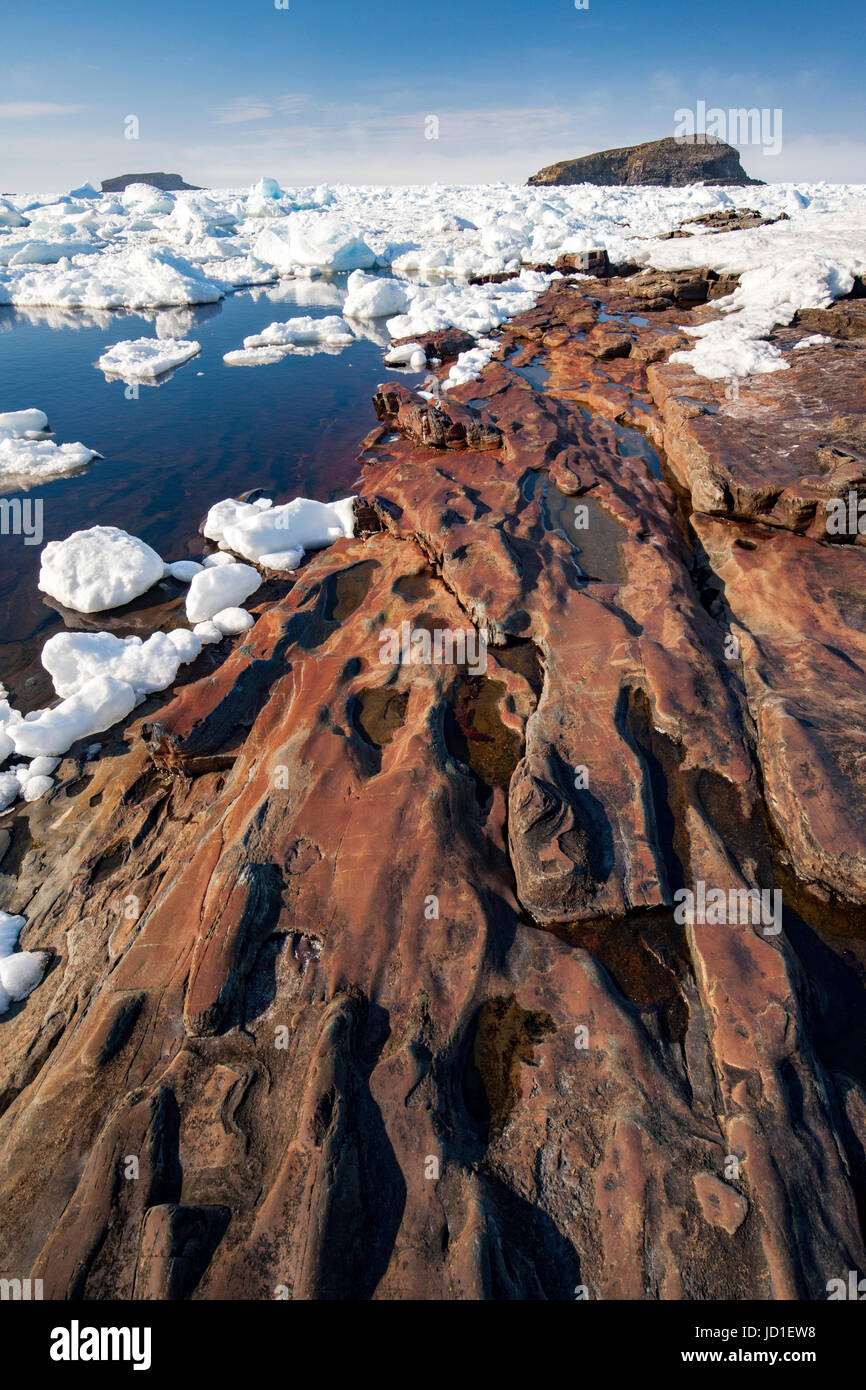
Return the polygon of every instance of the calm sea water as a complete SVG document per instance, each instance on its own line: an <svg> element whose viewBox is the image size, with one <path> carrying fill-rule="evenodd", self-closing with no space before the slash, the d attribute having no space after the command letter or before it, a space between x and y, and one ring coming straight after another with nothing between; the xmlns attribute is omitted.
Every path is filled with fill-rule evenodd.
<svg viewBox="0 0 866 1390"><path fill-rule="evenodd" d="M137 399L128 399L123 381L108 381L93 364L110 343L155 335L154 314L0 310L0 411L36 407L46 411L56 442L79 441L105 455L82 473L7 495L42 499L44 543L96 524L116 525L146 540L168 561L201 554L199 526L212 502L259 487L281 502L302 494L325 502L350 491L358 475L358 443L375 421L370 396L386 374L382 344L362 338L337 354L289 355L276 364L256 367L227 367L221 356L275 320L340 313L344 277L313 282L284 282L270 289L234 294L217 305L165 312L158 321L161 335L197 339L203 351L156 387L141 384ZM40 546L24 544L23 536L0 535L0 677L22 709L52 697L37 658L46 638L76 620L61 616L37 589ZM161 596L155 592L132 612L98 615L75 626L106 627L120 634L158 627Z"/></svg>

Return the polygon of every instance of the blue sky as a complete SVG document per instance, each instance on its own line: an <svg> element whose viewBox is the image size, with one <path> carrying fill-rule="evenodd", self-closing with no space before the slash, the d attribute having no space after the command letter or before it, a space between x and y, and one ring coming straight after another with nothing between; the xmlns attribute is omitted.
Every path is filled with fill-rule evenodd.
<svg viewBox="0 0 866 1390"><path fill-rule="evenodd" d="M818 5L800 0L734 0L714 6L628 0L593 0L581 11L570 0L290 0L286 10L270 0L155 0L147 5L88 0L76 5L47 0L6 9L0 24L0 190L58 189L124 172L164 169L183 173L192 183L243 186L268 173L284 183L524 180L534 170L557 159L672 134L677 108L742 107L782 109L782 153L768 156L759 145L741 147L745 169L759 178L866 182L866 120L862 95L862 57L866 27L862 0L844 0ZM124 119L138 117L139 140L124 139ZM426 138L431 115L438 120L438 139Z"/></svg>

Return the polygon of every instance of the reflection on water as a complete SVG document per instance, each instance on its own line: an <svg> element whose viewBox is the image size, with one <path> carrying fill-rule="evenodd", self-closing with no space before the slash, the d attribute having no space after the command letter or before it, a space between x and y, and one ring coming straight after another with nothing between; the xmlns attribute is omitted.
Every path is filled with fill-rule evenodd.
<svg viewBox="0 0 866 1390"><path fill-rule="evenodd" d="M327 501L350 491L358 474L357 445L374 420L370 397L385 374L381 347L389 342L384 325L352 323L359 338L338 356L293 353L273 365L243 371L227 366L221 357L273 321L301 315L321 317L339 311L345 298L345 275L328 279L290 280L230 296L219 304L133 313L0 308L0 411L37 407L47 412L56 442L79 441L103 454L78 475L40 484L27 495L43 502L43 543L96 524L117 525L145 539L168 561L199 555L203 546L197 531L210 504L256 487L280 501L300 494ZM45 604L37 589L40 545L25 545L23 536L0 534L0 676L24 709L31 707L23 682L39 669L39 653L46 638L64 627L63 617ZM94 364L107 347L122 340L149 336L196 338L203 351L155 389L131 389L119 381L107 381Z"/></svg>

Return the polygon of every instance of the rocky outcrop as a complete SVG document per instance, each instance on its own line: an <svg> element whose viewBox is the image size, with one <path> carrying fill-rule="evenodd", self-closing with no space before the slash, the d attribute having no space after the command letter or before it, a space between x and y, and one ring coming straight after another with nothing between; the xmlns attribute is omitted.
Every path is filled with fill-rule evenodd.
<svg viewBox="0 0 866 1390"><path fill-rule="evenodd" d="M171 173L157 172L138 174L127 174L110 178L101 182L101 189L103 193L122 192L129 186L135 184L145 184L164 191L197 190L197 186L186 183L180 175Z"/></svg>
<svg viewBox="0 0 866 1390"><path fill-rule="evenodd" d="M586 183L604 186L639 185L680 186L701 182L710 185L748 185L762 182L749 177L742 168L737 149L713 137L684 136L667 138L642 144L605 151L547 166L526 180L531 185L544 186Z"/></svg>
<svg viewBox="0 0 866 1390"><path fill-rule="evenodd" d="M5 908L27 914L22 944L53 957L44 984L0 1024L0 1269L44 1279L45 1297L375 1299L784 1299L825 1297L827 1281L864 1266L866 1051L863 1046L864 780L862 776L864 557L861 547L814 532L793 474L814 476L812 502L829 493L818 455L844 437L830 424L859 379L856 340L792 351L803 330L786 330L791 370L751 381L736 402L665 361L687 325L717 312L711 302L642 313L641 278L561 279L505 331L484 377L434 403L390 381L376 393L380 422L362 449L358 539L336 542L258 606L258 621L220 665L146 705L94 763L65 760L52 795L12 811L2 870ZM485 663L417 661L383 642L389 633L483 635ZM676 908L701 883L729 895L782 891L780 923Z"/></svg>

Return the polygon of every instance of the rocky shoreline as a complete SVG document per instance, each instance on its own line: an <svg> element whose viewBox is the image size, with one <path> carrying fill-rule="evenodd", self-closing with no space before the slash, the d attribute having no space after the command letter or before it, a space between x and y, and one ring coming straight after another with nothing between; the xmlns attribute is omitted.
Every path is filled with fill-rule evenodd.
<svg viewBox="0 0 866 1390"><path fill-rule="evenodd" d="M33 1274L52 1298L821 1298L829 1281L866 1265L866 1069L861 1022L864 997L866 560L859 531L833 528L834 504L863 490L866 368L862 290L771 335L789 369L726 384L667 360L737 281L710 271L642 272L594 263L600 278L563 277L495 335L500 347L479 380L429 399L387 380L376 395L377 424L362 443L356 539L339 541L253 606L259 621L221 665L144 707L95 764L67 762L52 795L14 813L1 870L8 910L27 914L26 949L50 951L53 966L37 994L6 1016L0 1078L0 1268ZM380 660L383 629L474 631L486 640L486 671ZM784 923L682 921L674 905L701 882L720 892L782 891ZM464 344L440 337L426 348L446 369Z"/></svg>

